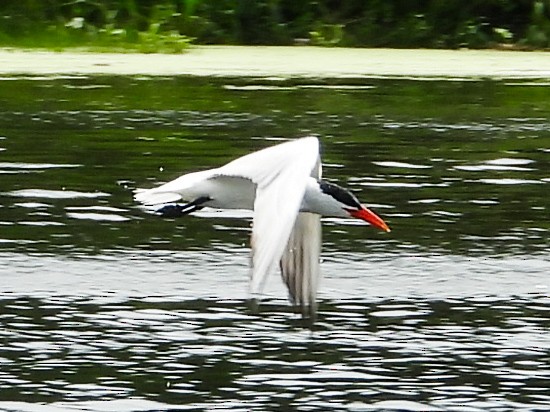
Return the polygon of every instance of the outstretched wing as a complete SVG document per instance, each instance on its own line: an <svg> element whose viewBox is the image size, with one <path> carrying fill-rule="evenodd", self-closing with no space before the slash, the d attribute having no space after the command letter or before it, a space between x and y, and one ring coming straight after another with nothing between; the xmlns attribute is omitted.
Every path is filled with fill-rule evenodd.
<svg viewBox="0 0 550 412"><path fill-rule="evenodd" d="M260 293L268 275L275 270L283 255L296 221L309 177L318 170L319 158L319 144L316 137L306 137L281 144L242 157L218 169L220 174L246 177L256 184L256 195L254 203L254 210L252 240L252 256L251 293L256 294Z"/></svg>
<svg viewBox="0 0 550 412"><path fill-rule="evenodd" d="M304 316L309 315L313 318L316 312L316 298L320 276L320 264L319 260L321 249L321 243L322 233L320 215L309 213L299 213L280 262L281 272L283 280L287 286L291 302L300 307ZM320 155L310 175L317 180L321 178L322 170Z"/></svg>
<svg viewBox="0 0 550 412"><path fill-rule="evenodd" d="M304 316L307 315L314 317L316 310L316 297L320 276L319 261L319 257L321 249L321 224L319 215L310 213L299 213L287 245L282 256L280 264L282 277L288 288L289 293L289 297L292 303L300 307Z"/></svg>

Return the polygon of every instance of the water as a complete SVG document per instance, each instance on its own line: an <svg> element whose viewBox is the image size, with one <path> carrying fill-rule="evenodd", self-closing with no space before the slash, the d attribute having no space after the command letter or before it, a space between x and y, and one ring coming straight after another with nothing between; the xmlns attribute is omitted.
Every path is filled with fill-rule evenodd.
<svg viewBox="0 0 550 412"><path fill-rule="evenodd" d="M263 79L108 77L8 78L0 80L0 339L0 410L16 411L301 410L392 411L533 411L550 409L550 274L549 234L550 106L545 85L496 82L431 82L360 79L330 81ZM312 331L288 304L280 280L274 276L258 309L247 301L249 221L206 210L197 217L171 221L149 215L131 200L134 187L151 187L188 171L220 165L233 158L289 137L318 133L322 140L325 177L349 187L389 223L393 231L388 235L344 219L325 219L319 318Z"/></svg>

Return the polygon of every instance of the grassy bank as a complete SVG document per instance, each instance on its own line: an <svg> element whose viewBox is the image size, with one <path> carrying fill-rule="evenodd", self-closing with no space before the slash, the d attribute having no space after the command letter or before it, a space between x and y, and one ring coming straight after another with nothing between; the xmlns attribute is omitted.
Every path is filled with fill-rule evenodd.
<svg viewBox="0 0 550 412"><path fill-rule="evenodd" d="M197 44L270 45L308 44L322 46L422 48L511 48L544 49L550 47L550 0L502 1L473 0L468 2L431 0L400 0L389 2L382 0L346 0L338 2L327 0L300 2L288 0L107 0L103 1L87 0L5 0L0 3L0 46L33 47L60 49L72 47L178 53L186 49L191 41Z"/></svg>

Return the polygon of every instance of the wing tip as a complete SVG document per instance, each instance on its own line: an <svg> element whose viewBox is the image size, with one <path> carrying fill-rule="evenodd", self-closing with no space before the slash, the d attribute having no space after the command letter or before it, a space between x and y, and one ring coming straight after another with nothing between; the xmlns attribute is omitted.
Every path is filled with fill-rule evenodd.
<svg viewBox="0 0 550 412"><path fill-rule="evenodd" d="M300 138L296 140L302 140L300 141L306 142L317 148L319 147L319 136L317 135L312 134Z"/></svg>

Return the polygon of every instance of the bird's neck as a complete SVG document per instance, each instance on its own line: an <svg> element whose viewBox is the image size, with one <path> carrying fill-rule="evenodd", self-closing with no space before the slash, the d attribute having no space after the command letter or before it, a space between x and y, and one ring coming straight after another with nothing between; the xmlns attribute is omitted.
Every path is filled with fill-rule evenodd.
<svg viewBox="0 0 550 412"><path fill-rule="evenodd" d="M322 181L313 178L309 178L300 211L314 213L329 217L350 217L343 209L341 203L331 196L323 192L321 188Z"/></svg>

